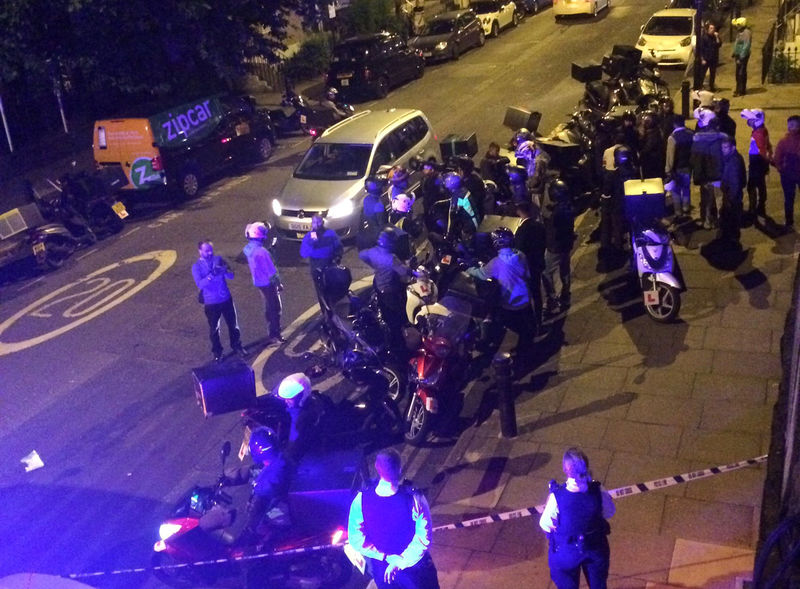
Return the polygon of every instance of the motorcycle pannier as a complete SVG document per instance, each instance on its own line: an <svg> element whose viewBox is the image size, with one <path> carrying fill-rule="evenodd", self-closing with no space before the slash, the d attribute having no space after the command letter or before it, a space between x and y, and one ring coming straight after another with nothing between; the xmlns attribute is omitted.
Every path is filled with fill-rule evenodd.
<svg viewBox="0 0 800 589"><path fill-rule="evenodd" d="M579 63L573 62L571 68L571 77L575 80L584 84L602 79L603 71L602 66L599 64L591 62L587 63Z"/></svg>
<svg viewBox="0 0 800 589"><path fill-rule="evenodd" d="M440 143L440 149L442 160L446 163L449 159L461 156L474 157L478 151L476 133L472 133L467 136L452 134L445 137Z"/></svg>
<svg viewBox="0 0 800 589"><path fill-rule="evenodd" d="M662 219L665 215L665 199L663 181L659 178L641 180L629 180L624 183L625 196L624 201L624 207L625 217L630 221L636 220L640 223L646 223L655 219Z"/></svg>
<svg viewBox="0 0 800 589"><path fill-rule="evenodd" d="M520 107L510 106L506 110L503 126L515 130L522 128L526 128L532 133L537 133L542 114L536 111L531 111Z"/></svg>
<svg viewBox="0 0 800 589"><path fill-rule="evenodd" d="M257 401L255 386L255 378L253 370L243 361L238 359L220 363L212 363L193 370L194 390L198 405L202 407L205 417L236 411L255 406Z"/></svg>

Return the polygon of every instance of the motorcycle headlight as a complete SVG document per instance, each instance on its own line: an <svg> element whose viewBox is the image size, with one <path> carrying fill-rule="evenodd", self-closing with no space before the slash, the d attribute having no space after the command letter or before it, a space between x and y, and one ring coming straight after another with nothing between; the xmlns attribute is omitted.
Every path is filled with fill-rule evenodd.
<svg viewBox="0 0 800 589"><path fill-rule="evenodd" d="M436 50L440 51L444 50L448 46L448 42L447 41L443 41L438 43L437 43L435 47Z"/></svg>
<svg viewBox="0 0 800 589"><path fill-rule="evenodd" d="M165 540L172 536L176 533L181 529L181 525L177 524L168 523L160 524L159 531L159 537L163 540Z"/></svg>
<svg viewBox="0 0 800 589"><path fill-rule="evenodd" d="M328 211L328 217L333 219L346 217L350 215L354 212L354 206L352 200L348 199L332 207Z"/></svg>
<svg viewBox="0 0 800 589"><path fill-rule="evenodd" d="M690 45L692 40L691 37L685 37L680 43L680 44L682 47L686 47Z"/></svg>
<svg viewBox="0 0 800 589"><path fill-rule="evenodd" d="M643 38L641 36L637 42L638 47L639 46L645 46L646 44L646 40Z"/></svg>
<svg viewBox="0 0 800 589"><path fill-rule="evenodd" d="M273 199L271 204L273 212L276 216L281 216L282 214L282 207L278 199Z"/></svg>

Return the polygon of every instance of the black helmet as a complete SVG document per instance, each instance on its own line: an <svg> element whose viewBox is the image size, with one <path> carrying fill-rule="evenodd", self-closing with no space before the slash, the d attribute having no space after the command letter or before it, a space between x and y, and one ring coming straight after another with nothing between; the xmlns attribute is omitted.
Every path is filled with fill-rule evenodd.
<svg viewBox="0 0 800 589"><path fill-rule="evenodd" d="M249 445L250 454L255 462L263 462L270 458L271 454L277 445L277 437L274 431L268 427L260 427L253 430L250 436Z"/></svg>
<svg viewBox="0 0 800 589"><path fill-rule="evenodd" d="M496 249L508 248L513 245L514 235L510 229L506 227L500 227L491 232L492 243Z"/></svg>
<svg viewBox="0 0 800 589"><path fill-rule="evenodd" d="M569 186L565 181L559 178L552 182L549 187L549 193L550 197L553 202L560 202L568 200L569 196Z"/></svg>
<svg viewBox="0 0 800 589"><path fill-rule="evenodd" d="M511 183L524 183L527 179L527 171L524 167L516 165L514 166L509 165L507 168L507 172Z"/></svg>
<svg viewBox="0 0 800 589"><path fill-rule="evenodd" d="M377 245L382 248L394 253L394 250L398 241L398 237L397 228L390 226L383 229L379 235L377 241Z"/></svg>
<svg viewBox="0 0 800 589"><path fill-rule="evenodd" d="M619 146L614 152L614 157L615 165L619 167L620 166L631 163L632 157L631 151L628 147L624 146Z"/></svg>
<svg viewBox="0 0 800 589"><path fill-rule="evenodd" d="M384 191L387 184L387 181L375 175L371 175L366 178L364 185L366 191L371 194L382 194Z"/></svg>

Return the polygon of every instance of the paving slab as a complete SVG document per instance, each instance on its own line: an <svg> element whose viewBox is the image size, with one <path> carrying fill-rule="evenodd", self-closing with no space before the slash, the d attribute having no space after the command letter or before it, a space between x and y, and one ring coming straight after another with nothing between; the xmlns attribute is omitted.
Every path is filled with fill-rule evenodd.
<svg viewBox="0 0 800 589"><path fill-rule="evenodd" d="M735 587L736 578L742 576L748 576L752 573L754 554L752 550L693 541L681 538L676 541L668 580L673 586L709 589L731 589Z"/></svg>
<svg viewBox="0 0 800 589"><path fill-rule="evenodd" d="M704 501L714 501L754 507L760 507L762 498L763 485L766 475L766 468L762 465L758 467L750 467L703 479L696 480L686 486L686 497ZM704 468L702 464L695 463L692 470L698 470Z"/></svg>
<svg viewBox="0 0 800 589"><path fill-rule="evenodd" d="M751 328L747 329L736 327L711 326L706 329L706 337L702 347L707 349L720 350L731 350L743 352L753 352L762 353L770 349L773 329L767 327L761 328Z"/></svg>
<svg viewBox="0 0 800 589"><path fill-rule="evenodd" d="M699 429L740 432L760 433L770 431L772 420L772 408L765 405L745 405L733 404L728 401L713 400L704 402Z"/></svg>
<svg viewBox="0 0 800 589"><path fill-rule="evenodd" d="M666 583L668 577L674 544L675 540L671 537L647 533L633 532L612 527L612 532L609 537L612 557L612 563L609 581L609 587L645 587L648 582ZM623 555L633 555L637 558L624 557Z"/></svg>
<svg viewBox="0 0 800 589"><path fill-rule="evenodd" d="M757 434L736 432L724 432L701 430L685 430L682 435L678 454L680 458L694 459L706 463L708 467L726 464L755 457L761 455L761 436Z"/></svg>
<svg viewBox="0 0 800 589"><path fill-rule="evenodd" d="M549 578L549 570L545 559L525 560L488 552L474 551L463 568L455 589L473 589L487 586L487 579L491 579L491 587L513 587L518 586L526 580L536 580L537 587L546 587L544 581Z"/></svg>
<svg viewBox="0 0 800 589"><path fill-rule="evenodd" d="M716 373L749 376L758 376L764 378L778 378L781 373L780 359L777 355L764 352L715 351L714 355L712 372Z"/></svg>
<svg viewBox="0 0 800 589"><path fill-rule="evenodd" d="M520 438L527 441L547 442L588 447L599 447L608 427L608 419L601 417L595 417L590 415L573 417L568 414L560 413L542 413L539 418L531 427L527 427L520 430Z"/></svg>
<svg viewBox="0 0 800 589"><path fill-rule="evenodd" d="M765 403L766 384L763 378L747 375L735 375L715 373L696 375L693 394L697 398L757 405Z"/></svg>
<svg viewBox="0 0 800 589"><path fill-rule="evenodd" d="M661 529L663 533L686 539L738 547L751 548L755 531L753 525L754 507L713 501L704 501L681 497L665 496L663 519Z"/></svg>
<svg viewBox="0 0 800 589"><path fill-rule="evenodd" d="M607 489L611 489L632 484L665 478L674 475L698 470L693 461L671 457L660 457L656 458L647 453L641 452L635 447L625 452L615 452L607 476L603 482ZM666 487L657 491L660 495L686 496L688 485L683 484ZM619 508L627 507L629 501L635 501L637 497L625 497L617 501Z"/></svg>
<svg viewBox="0 0 800 589"><path fill-rule="evenodd" d="M674 398L691 398L696 375L690 372L665 369L654 369L638 367L629 369L623 390L650 395L662 395Z"/></svg>
<svg viewBox="0 0 800 589"><path fill-rule="evenodd" d="M675 398L643 394L639 394L631 403L626 417L627 421L694 428L699 424L702 413L703 405L699 400Z"/></svg>

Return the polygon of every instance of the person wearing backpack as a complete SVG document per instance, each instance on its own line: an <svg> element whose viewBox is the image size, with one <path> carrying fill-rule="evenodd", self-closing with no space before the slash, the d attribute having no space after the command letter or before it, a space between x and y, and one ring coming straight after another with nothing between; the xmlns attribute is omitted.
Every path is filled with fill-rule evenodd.
<svg viewBox="0 0 800 589"><path fill-rule="evenodd" d="M722 173L722 139L727 136L716 128L716 114L711 109L699 108L694 111L694 117L697 121L697 128L694 135L690 155L690 163L694 185L700 186L700 218L703 228L709 229L718 227L718 214L722 204L722 197L720 189L720 181Z"/></svg>
<svg viewBox="0 0 800 589"><path fill-rule="evenodd" d="M666 142L666 156L665 175L672 184L671 192L675 215L689 215L691 207L691 166L690 161L694 132L686 128L684 118L680 115L673 115L672 120L673 129Z"/></svg>

